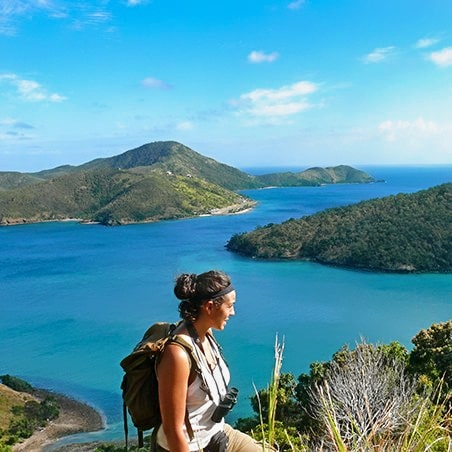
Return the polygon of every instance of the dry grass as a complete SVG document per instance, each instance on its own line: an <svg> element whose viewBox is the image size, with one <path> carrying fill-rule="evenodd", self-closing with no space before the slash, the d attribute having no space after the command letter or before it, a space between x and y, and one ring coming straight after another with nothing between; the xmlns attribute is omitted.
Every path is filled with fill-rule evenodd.
<svg viewBox="0 0 452 452"><path fill-rule="evenodd" d="M13 415L11 412L11 408L14 406L23 406L27 401L36 400L32 395L15 391L12 389L0 383L0 429L8 428L11 418L12 420Z"/></svg>

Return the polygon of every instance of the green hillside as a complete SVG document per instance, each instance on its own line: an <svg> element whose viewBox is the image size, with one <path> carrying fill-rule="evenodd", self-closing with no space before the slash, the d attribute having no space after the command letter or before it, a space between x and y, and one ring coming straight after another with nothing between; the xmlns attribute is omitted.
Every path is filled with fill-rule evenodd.
<svg viewBox="0 0 452 452"><path fill-rule="evenodd" d="M165 141L146 144L113 157L97 159L76 167L68 166L59 167L52 170L35 173L36 176L48 178L58 176L63 172L70 173L89 170L112 169L128 170L141 168L141 172L150 171L170 172L177 175L198 177L227 189L232 190L251 188L258 188L263 185L253 177L235 168L218 162L202 155L182 144L171 141Z"/></svg>
<svg viewBox="0 0 452 452"><path fill-rule="evenodd" d="M329 209L311 216L289 220L279 225L268 225L247 233L233 236L227 245L228 249L251 257L267 259L304 259L328 264L358 268L385 271L414 272L450 272L452 268L452 234L451 229L452 183L448 183L412 194L401 194L384 198L362 202L351 206Z"/></svg>
<svg viewBox="0 0 452 452"><path fill-rule="evenodd" d="M234 208L238 210L251 206L252 202L235 193L197 178L155 173L141 174L122 170L102 169L67 174L46 182L41 182L30 187L25 187L0 193L0 224L13 224L19 222L34 222L74 218L106 224L121 224L179 218L212 213L215 209Z"/></svg>
<svg viewBox="0 0 452 452"><path fill-rule="evenodd" d="M296 173L290 172L274 173L256 176L261 183L266 186L317 186L327 184L352 183L368 183L375 182L374 178L368 174L360 170L344 165L339 166L323 168L318 167L310 168L302 172Z"/></svg>
<svg viewBox="0 0 452 452"><path fill-rule="evenodd" d="M16 172L0 172L0 191L13 189L34 184L43 180L35 176L24 173Z"/></svg>
<svg viewBox="0 0 452 452"><path fill-rule="evenodd" d="M240 189L262 188L269 185L317 185L326 183L368 182L373 180L369 175L353 168L344 166L332 168L313 168L302 173L277 175L253 176L204 156L177 142L168 141L151 143L109 158L100 158L78 166L65 165L34 173L0 172L0 225L60 220L73 218L105 224L122 224L182 218L204 214L238 212L251 207L256 203L236 193Z"/></svg>

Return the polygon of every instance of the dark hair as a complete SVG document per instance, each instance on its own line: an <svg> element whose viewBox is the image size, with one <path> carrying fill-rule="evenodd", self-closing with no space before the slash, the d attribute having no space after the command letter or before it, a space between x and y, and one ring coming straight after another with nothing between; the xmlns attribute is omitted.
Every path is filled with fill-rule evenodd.
<svg viewBox="0 0 452 452"><path fill-rule="evenodd" d="M225 272L212 270L198 275L194 274L182 274L177 277L174 292L175 296L182 301L179 305L180 316L185 320L192 322L199 318L200 308L205 301L213 299L217 305L221 304L223 300L223 296L214 297L216 294L231 285L230 277Z"/></svg>

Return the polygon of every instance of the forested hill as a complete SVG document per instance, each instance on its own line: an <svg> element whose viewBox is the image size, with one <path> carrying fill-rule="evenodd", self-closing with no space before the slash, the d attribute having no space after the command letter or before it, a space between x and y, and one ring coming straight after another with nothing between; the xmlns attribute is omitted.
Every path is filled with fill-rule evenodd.
<svg viewBox="0 0 452 452"><path fill-rule="evenodd" d="M375 182L374 178L365 172L346 165L339 165L339 166L323 168L317 167L310 168L304 171L297 173L290 172L272 173L257 176L257 179L265 186L285 187L292 186L317 186L327 184L354 183L368 183Z"/></svg>
<svg viewBox="0 0 452 452"><path fill-rule="evenodd" d="M57 220L72 218L112 225L183 218L205 214L238 212L251 207L256 203L236 192L241 189L262 188L269 184L276 185L317 185L327 183L369 182L373 180L370 176L351 167L315 168L297 174L285 173L275 182L276 175L254 176L205 156L177 142L167 141L146 144L113 157L96 159L78 166L66 165L34 173L0 172L0 225Z"/></svg>
<svg viewBox="0 0 452 452"><path fill-rule="evenodd" d="M261 227L251 232L233 236L227 244L228 249L251 257L267 259L305 259L327 264L382 271L407 272L451 272L452 268L452 182L411 194L401 194L363 202L354 205L326 210L311 216L289 220L281 224Z"/></svg>
<svg viewBox="0 0 452 452"><path fill-rule="evenodd" d="M55 168L29 174L0 172L0 190L3 184L1 180L9 181L7 188L14 188L12 179L15 174L19 182L14 186L28 185L33 182L50 180L64 175L90 171L119 170L143 174L149 171L196 177L230 190L250 188L258 188L263 185L252 176L235 168L219 162L211 158L204 156L180 143L171 141L149 143L115 156L106 158L99 158L78 166L65 165Z"/></svg>

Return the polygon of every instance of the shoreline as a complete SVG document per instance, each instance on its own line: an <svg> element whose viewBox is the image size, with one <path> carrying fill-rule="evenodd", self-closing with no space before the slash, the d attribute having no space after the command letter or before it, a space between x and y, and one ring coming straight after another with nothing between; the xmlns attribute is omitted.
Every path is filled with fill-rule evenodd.
<svg viewBox="0 0 452 452"><path fill-rule="evenodd" d="M200 214L192 216L186 216L174 219L173 218L157 219L151 219L140 221L129 221L116 224L113 226L122 226L152 223L197 218L212 216L220 216L233 215L247 213L253 210L258 202L251 200L240 204L235 204L221 208L214 209L210 212L205 214ZM5 220L0 223L0 227L10 227L28 225L47 223L66 223L73 222L82 225L91 225L112 226L88 219L65 217L64 218L44 219L40 220L34 219L18 218Z"/></svg>
<svg viewBox="0 0 452 452"><path fill-rule="evenodd" d="M46 427L33 433L33 435L22 442L14 445L12 449L15 452L38 452L43 450L62 438L77 433L85 433L99 431L105 428L105 421L101 413L91 406L85 403L64 395L43 389L36 389L33 395L40 399L50 396L54 397L58 403L60 411L59 416L55 419L49 422Z"/></svg>

